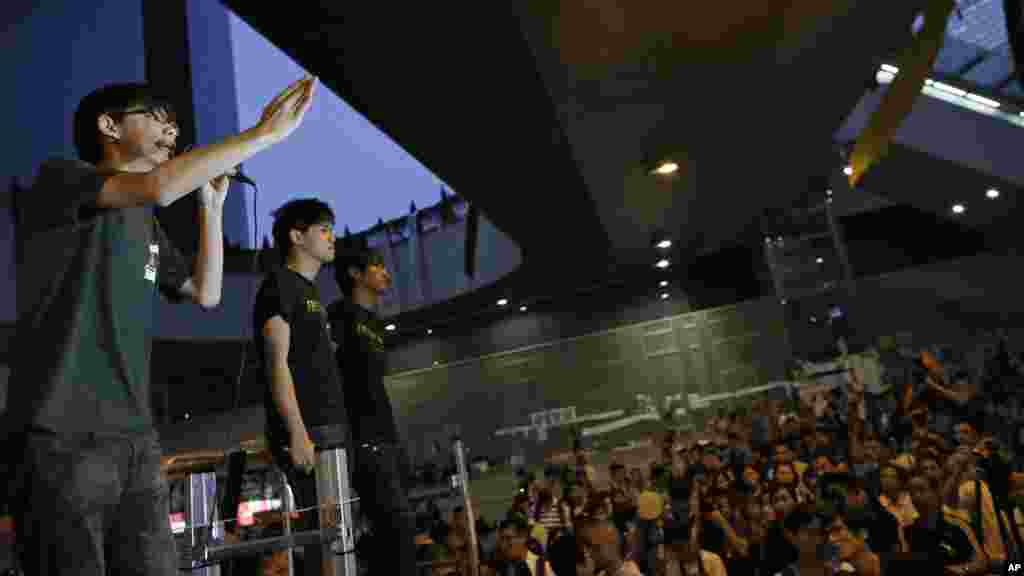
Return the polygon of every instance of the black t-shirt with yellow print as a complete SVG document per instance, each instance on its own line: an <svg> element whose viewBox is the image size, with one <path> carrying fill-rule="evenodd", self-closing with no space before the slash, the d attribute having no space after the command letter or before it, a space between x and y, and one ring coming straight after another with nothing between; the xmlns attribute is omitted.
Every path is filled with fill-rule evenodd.
<svg viewBox="0 0 1024 576"><path fill-rule="evenodd" d="M340 299L329 307L329 317L338 348L336 353L341 372L353 434L357 442L395 444L398 440L393 410L383 380L386 371L385 350L381 320L372 311Z"/></svg>
<svg viewBox="0 0 1024 576"><path fill-rule="evenodd" d="M347 424L346 403L333 354L326 310L321 301L319 292L315 284L287 267L281 267L267 275L257 294L254 310L254 330L257 352L260 356L265 393L268 438L276 442L288 442L285 424L278 413L272 397L268 363L264 350L263 325L271 318L278 315L289 325L290 337L288 360L299 410L307 430L321 426Z"/></svg>

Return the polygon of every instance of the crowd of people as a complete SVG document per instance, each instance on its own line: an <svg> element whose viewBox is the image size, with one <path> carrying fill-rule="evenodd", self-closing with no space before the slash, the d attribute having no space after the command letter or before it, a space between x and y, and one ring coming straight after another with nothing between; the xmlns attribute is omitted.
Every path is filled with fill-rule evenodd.
<svg viewBox="0 0 1024 576"><path fill-rule="evenodd" d="M890 405L866 391L855 370L848 371L846 387L830 399L755 399L748 407L710 416L699 431L666 431L650 457L613 456L606 471L592 465L593 452L575 445L573 466L548 465L538 476L521 471L519 490L507 515L494 530L480 522L480 574L551 575L796 576L844 574L875 576L911 569L920 574L1003 575L1024 556L1024 477L1013 454L1017 448L1007 430L1015 425L1000 407L1016 402L1015 363L1006 361L1006 353L994 357L1002 366L978 373L979 383L925 351L913 359L921 373L892 390ZM466 573L467 519L463 515L435 534L439 557L453 559L439 574Z"/></svg>

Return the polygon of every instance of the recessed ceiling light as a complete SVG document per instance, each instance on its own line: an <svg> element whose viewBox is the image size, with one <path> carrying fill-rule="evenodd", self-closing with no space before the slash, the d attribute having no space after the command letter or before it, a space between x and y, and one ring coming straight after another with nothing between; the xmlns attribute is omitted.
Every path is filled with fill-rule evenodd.
<svg viewBox="0 0 1024 576"><path fill-rule="evenodd" d="M432 329L427 329L427 335L432 335L433 331Z"/></svg>
<svg viewBox="0 0 1024 576"><path fill-rule="evenodd" d="M816 257L816 263L819 264L819 265L824 263L824 259L822 257L818 257L817 259Z"/></svg>
<svg viewBox="0 0 1024 576"><path fill-rule="evenodd" d="M656 263L656 267L663 269L668 268L670 265L670 261L667 259L661 259Z"/></svg>
<svg viewBox="0 0 1024 576"><path fill-rule="evenodd" d="M498 300L497 303L498 306L505 306L508 304L508 300L503 298Z"/></svg>
<svg viewBox="0 0 1024 576"><path fill-rule="evenodd" d="M388 331L395 331L397 328L395 324L389 324L384 328Z"/></svg>
<svg viewBox="0 0 1024 576"><path fill-rule="evenodd" d="M662 175L668 175L677 172L679 168L678 164L674 162L670 161L665 161L660 164L654 171L656 173Z"/></svg>
<svg viewBox="0 0 1024 576"><path fill-rule="evenodd" d="M844 167L843 172L845 175L849 176L853 174L853 170L852 166L846 165L848 166Z"/></svg>
<svg viewBox="0 0 1024 576"><path fill-rule="evenodd" d="M810 323L815 324L813 323L817 323L817 319L815 316L811 316L810 319Z"/></svg>
<svg viewBox="0 0 1024 576"><path fill-rule="evenodd" d="M657 248L662 249L666 249L671 248L672 244L671 240L665 239L666 240L662 240L656 244Z"/></svg>
<svg viewBox="0 0 1024 576"><path fill-rule="evenodd" d="M666 280L664 280L660 282L660 287L667 287L669 284L670 283Z"/></svg>
<svg viewBox="0 0 1024 576"><path fill-rule="evenodd" d="M661 295L661 299L663 300L667 300L669 298L669 294L667 293L662 293Z"/></svg>
<svg viewBox="0 0 1024 576"><path fill-rule="evenodd" d="M998 189L992 188L986 192L986 197L990 199L995 199L999 197L1000 193Z"/></svg>
<svg viewBox="0 0 1024 576"><path fill-rule="evenodd" d="M528 310L527 306L521 306L519 310L521 311L519 312L525 312Z"/></svg>
<svg viewBox="0 0 1024 576"><path fill-rule="evenodd" d="M955 214L960 214L964 213L966 209L964 205L962 204L955 204L952 208L952 212Z"/></svg>
<svg viewBox="0 0 1024 576"><path fill-rule="evenodd" d="M827 196L831 197L833 193L831 189L827 189L826 192L826 196Z"/></svg>

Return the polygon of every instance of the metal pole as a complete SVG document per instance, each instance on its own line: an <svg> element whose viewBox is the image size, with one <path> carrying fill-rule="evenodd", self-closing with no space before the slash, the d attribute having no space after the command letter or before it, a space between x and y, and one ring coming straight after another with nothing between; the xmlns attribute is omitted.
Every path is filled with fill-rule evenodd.
<svg viewBox="0 0 1024 576"><path fill-rule="evenodd" d="M212 541L219 539L223 528L217 525L218 516L216 508L216 473L211 471L194 473L190 474L185 485L186 518L189 526L188 533L188 544L194 551L205 547ZM220 566L209 566L192 571L197 576L220 576ZM198 561L194 559L193 566L199 565Z"/></svg>
<svg viewBox="0 0 1024 576"><path fill-rule="evenodd" d="M334 534L330 543L325 543L323 549L324 561L335 576L357 576L358 572L355 558L354 523L351 502L351 489L346 450L339 446L324 448L317 453L316 478L318 502L320 506L321 529ZM324 523L324 515L329 508L336 510L337 526L328 528Z"/></svg>
<svg viewBox="0 0 1024 576"><path fill-rule="evenodd" d="M469 477L464 444L460 437L454 437L453 442L453 450L455 454L460 491L464 500L464 506L467 516L467 521L469 536L469 555L470 559L469 576L479 576L479 549L474 511L469 488Z"/></svg>
<svg viewBox="0 0 1024 576"><path fill-rule="evenodd" d="M291 520L291 515L295 509L294 493L285 475L282 472L283 490L282 494L284 515L283 522L283 532L285 536L291 536L292 532ZM294 561L294 552L293 548L287 548L287 554L288 576L295 576Z"/></svg>

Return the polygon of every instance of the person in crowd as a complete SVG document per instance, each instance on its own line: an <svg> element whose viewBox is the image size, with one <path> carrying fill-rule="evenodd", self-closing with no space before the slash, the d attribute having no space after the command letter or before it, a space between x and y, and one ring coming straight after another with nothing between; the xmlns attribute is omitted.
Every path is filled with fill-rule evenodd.
<svg viewBox="0 0 1024 576"><path fill-rule="evenodd" d="M613 524L607 521L587 518L582 521L577 536L579 545L584 557L583 570L577 573L581 576L644 576L636 562L624 559L621 535Z"/></svg>
<svg viewBox="0 0 1024 576"><path fill-rule="evenodd" d="M497 576L557 576L556 572L545 558L530 550L527 544L530 534L529 525L519 517L514 516L506 519L499 524L498 541L496 559L492 566Z"/></svg>
<svg viewBox="0 0 1024 576"><path fill-rule="evenodd" d="M943 509L941 493L942 486L940 480L932 476L913 476L908 483L910 497L919 513L918 517L905 531L905 538L908 547L906 553L881 556L885 574L896 573L901 569L916 570L931 574L951 573L956 574L974 574L983 573L989 568L987 558L970 525L959 515Z"/></svg>

